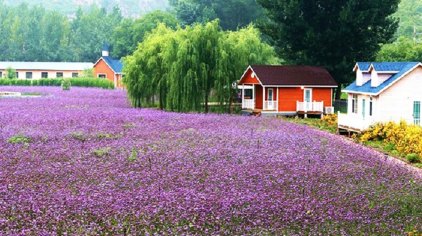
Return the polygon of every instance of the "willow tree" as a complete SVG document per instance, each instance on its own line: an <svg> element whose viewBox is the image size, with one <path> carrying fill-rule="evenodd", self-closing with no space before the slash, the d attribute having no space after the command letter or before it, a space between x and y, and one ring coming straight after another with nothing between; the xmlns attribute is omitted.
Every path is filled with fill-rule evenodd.
<svg viewBox="0 0 422 236"><path fill-rule="evenodd" d="M220 39L220 52L219 69L217 77L220 78L216 81L215 90L216 99L219 103L221 108L225 106L230 109L235 90L232 87L234 80L240 78L248 65L257 64L277 64L281 61L275 56L275 52L274 48L265 43L262 42L260 31L251 25L238 31L228 32Z"/></svg>
<svg viewBox="0 0 422 236"><path fill-rule="evenodd" d="M231 102L233 93L232 84L238 79L249 64L264 64L277 62L273 48L261 41L260 34L258 30L251 26L236 32L221 31L217 20L203 25L199 24L173 30L161 25L156 29L140 44L134 54L126 59L125 71L126 75L124 80L133 106L140 107L142 102L147 106L153 106L158 97L160 108L175 111L188 111L209 112L209 101L218 101L221 109Z"/></svg>
<svg viewBox="0 0 422 236"><path fill-rule="evenodd" d="M170 68L169 62L172 61L172 55L168 52L171 51L171 46L169 43L175 35L175 32L163 25L159 25L154 31L154 33L147 36L140 47L135 52L132 56L127 57L125 60L125 74L124 83L126 84L129 97L133 106L140 107L143 102L147 106L155 106L158 98L158 104L161 109L165 108L167 91L167 83L166 79Z"/></svg>

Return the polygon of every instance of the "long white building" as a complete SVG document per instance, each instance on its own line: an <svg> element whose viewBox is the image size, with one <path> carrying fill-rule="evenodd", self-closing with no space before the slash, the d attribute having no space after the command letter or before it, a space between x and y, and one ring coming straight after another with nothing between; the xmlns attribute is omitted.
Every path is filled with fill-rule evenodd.
<svg viewBox="0 0 422 236"><path fill-rule="evenodd" d="M93 63L81 62L0 62L0 78L3 78L7 76L7 70L10 68L16 70L16 77L19 79L30 79L53 78L59 78L61 77L66 78L79 77L85 69L93 69Z"/></svg>

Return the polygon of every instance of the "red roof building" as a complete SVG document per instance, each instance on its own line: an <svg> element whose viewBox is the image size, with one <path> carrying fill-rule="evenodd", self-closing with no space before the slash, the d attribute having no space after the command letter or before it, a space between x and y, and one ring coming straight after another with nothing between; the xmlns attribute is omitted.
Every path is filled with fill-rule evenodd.
<svg viewBox="0 0 422 236"><path fill-rule="evenodd" d="M327 70L323 68L310 66L280 66L254 65L248 67L238 83L238 87L241 91L242 101L242 109L244 110L256 112L264 114L283 115L290 115L301 114L306 116L309 114L316 114L321 115L327 113L333 113L333 89L337 88L337 84Z"/></svg>

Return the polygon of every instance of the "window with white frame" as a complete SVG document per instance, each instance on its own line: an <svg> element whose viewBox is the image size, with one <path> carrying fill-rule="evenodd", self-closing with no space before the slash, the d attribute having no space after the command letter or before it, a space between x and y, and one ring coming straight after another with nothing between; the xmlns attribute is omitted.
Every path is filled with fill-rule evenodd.
<svg viewBox="0 0 422 236"><path fill-rule="evenodd" d="M352 113L353 113L357 114L358 112L358 95L352 95Z"/></svg>
<svg viewBox="0 0 422 236"><path fill-rule="evenodd" d="M41 72L41 78L48 78L48 72Z"/></svg>
<svg viewBox="0 0 422 236"><path fill-rule="evenodd" d="M374 98L370 97L369 104L369 116L372 116L373 114L373 99Z"/></svg>
<svg viewBox="0 0 422 236"><path fill-rule="evenodd" d="M32 79L33 73L31 72L26 72L26 79Z"/></svg>
<svg viewBox="0 0 422 236"><path fill-rule="evenodd" d="M244 92L245 92L244 97L246 99L253 99L253 90L251 89L245 89Z"/></svg>
<svg viewBox="0 0 422 236"><path fill-rule="evenodd" d="M103 78L103 79L107 77L106 74L98 74L97 77L99 78Z"/></svg>

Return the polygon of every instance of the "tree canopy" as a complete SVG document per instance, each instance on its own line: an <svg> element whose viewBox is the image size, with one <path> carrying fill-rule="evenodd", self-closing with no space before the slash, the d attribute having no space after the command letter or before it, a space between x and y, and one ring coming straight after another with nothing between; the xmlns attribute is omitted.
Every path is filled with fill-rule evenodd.
<svg viewBox="0 0 422 236"><path fill-rule="evenodd" d="M398 11L393 15L401 20L396 34L398 38L395 42L388 44L384 44L377 56L377 60L382 61L422 61L422 4L421 0L402 0L399 5Z"/></svg>
<svg viewBox="0 0 422 236"><path fill-rule="evenodd" d="M126 17L139 17L151 11L158 10L163 10L168 9L169 5L167 0L68 0L64 1L50 0L0 0L0 2L4 2L7 6L17 6L23 3L28 4L32 6L42 6L51 11L55 11L61 14L68 16L73 16L79 7L83 7L83 10L88 10L94 3L96 7L105 9L110 12L114 7L118 7L122 10L122 14Z"/></svg>
<svg viewBox="0 0 422 236"><path fill-rule="evenodd" d="M261 41L259 30L251 26L235 32L229 32L221 31L217 20L203 25L199 24L174 30L162 24L150 34L146 36L145 40L141 43L133 55L126 58L125 63L125 76L124 80L132 103L134 107L159 105L160 108L175 111L197 111L208 112L208 101L218 102L220 109L226 109L231 102L233 94L232 83L238 79L249 64L273 64L278 62L273 48Z"/></svg>
<svg viewBox="0 0 422 236"><path fill-rule="evenodd" d="M264 16L262 7L254 0L180 0L170 0L170 3L175 10L176 14L182 25L190 25L194 23L205 23L219 18L222 29L226 29L234 30L246 26L252 22L255 22Z"/></svg>
<svg viewBox="0 0 422 236"><path fill-rule="evenodd" d="M373 61L381 43L389 42L396 31L398 23L391 15L397 10L399 0L373 0L369 1L353 0L327 0L323 1L313 0L257 0L266 10L267 14L271 21L262 25L262 30L272 38L280 56L289 63L323 66L328 69L339 84L351 82L353 78L351 72L351 66L357 61Z"/></svg>
<svg viewBox="0 0 422 236"><path fill-rule="evenodd" d="M155 11L145 15L142 17L135 20L129 19L124 19L113 31L112 43L113 47L113 55L118 58L126 56L131 54L135 51L137 47L139 42L142 42L146 34L150 32L157 27L160 22L171 28L175 29L178 24L178 21L174 15L170 13L161 11Z"/></svg>
<svg viewBox="0 0 422 236"><path fill-rule="evenodd" d="M108 13L104 10L94 6L87 11L82 11L80 8L72 21L64 16L54 11L48 11L39 6L30 7L24 4L17 7L9 7L0 3L0 60L15 61L96 61L101 54L101 48L104 42L110 42L112 39L112 31L123 19L118 8L114 8L112 12Z"/></svg>
<svg viewBox="0 0 422 236"><path fill-rule="evenodd" d="M412 38L415 36L420 39L422 39L422 1L418 0L401 0L398 10L394 15L396 17L400 20L399 27L397 33L399 37L403 36L405 37Z"/></svg>
<svg viewBox="0 0 422 236"><path fill-rule="evenodd" d="M378 53L377 56L377 61L422 61L422 44L417 42L413 39L402 36L396 42L389 44L384 45Z"/></svg>

